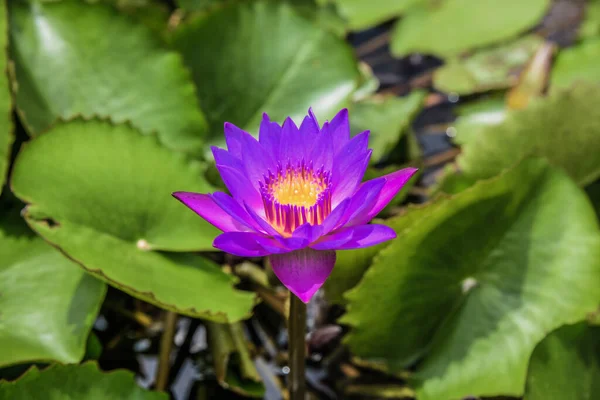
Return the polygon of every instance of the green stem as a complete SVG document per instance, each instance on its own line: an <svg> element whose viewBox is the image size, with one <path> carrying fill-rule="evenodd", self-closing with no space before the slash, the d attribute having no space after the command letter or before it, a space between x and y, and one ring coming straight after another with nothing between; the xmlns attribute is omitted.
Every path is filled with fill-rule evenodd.
<svg viewBox="0 0 600 400"><path fill-rule="evenodd" d="M159 359L159 363L157 371L156 382L155 387L157 391L164 391L167 387L169 378L170 360L170 356L173 344L177 319L177 313L170 311L166 311L165 314L165 323L164 321L165 328L161 338Z"/></svg>
<svg viewBox="0 0 600 400"><path fill-rule="evenodd" d="M306 305L298 298L294 294L290 293L290 308L288 329L289 335L289 362L290 370L288 382L288 386L290 395L290 400L305 400L305 341L306 319Z"/></svg>

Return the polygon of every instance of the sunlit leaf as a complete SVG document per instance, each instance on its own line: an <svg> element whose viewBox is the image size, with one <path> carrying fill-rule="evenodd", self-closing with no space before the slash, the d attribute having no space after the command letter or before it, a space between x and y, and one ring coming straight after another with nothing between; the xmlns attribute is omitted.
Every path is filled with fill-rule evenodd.
<svg viewBox="0 0 600 400"><path fill-rule="evenodd" d="M350 111L350 124L353 135L366 130L370 130L369 142L369 146L373 151L371 161L375 163L381 160L396 145L416 114L422 107L426 94L424 91L415 91L405 97L375 97L355 104Z"/></svg>
<svg viewBox="0 0 600 400"><path fill-rule="evenodd" d="M505 0L499 8L497 0L446 0L444 1L427 1L410 9L406 16L399 21L392 34L391 51L397 56L402 56L414 52L429 53L444 57L456 55L468 50L493 44L513 37L533 26L540 21L549 5L550 0Z"/></svg>
<svg viewBox="0 0 600 400"><path fill-rule="evenodd" d="M587 38L596 37L600 36L600 0L588 0L585 7L585 12L584 19L579 28L579 36L582 38Z"/></svg>
<svg viewBox="0 0 600 400"><path fill-rule="evenodd" d="M217 230L170 196L172 191L210 192L211 188L202 178L200 165L161 146L154 137L144 136L127 125L114 126L107 122L77 120L60 124L32 141L19 154L12 177L12 187L16 195L29 205L24 212L27 222L43 237L60 248L89 272L121 290L162 307L182 313L222 321L237 320L247 315L252 305L253 295L233 289L234 279L220 270L217 265L199 256L166 254L153 250L184 251L211 249Z"/></svg>
<svg viewBox="0 0 600 400"><path fill-rule="evenodd" d="M380 253L358 286L348 293L349 311L340 321L352 327L347 341L354 353L362 358L385 361L392 371L398 371L424 356L414 376L419 400L451 400L471 396L522 395L529 357L535 345L551 330L563 324L579 321L596 308L600 300L600 234L593 210L582 190L561 170L550 167L542 160L529 160L497 178L482 182L452 197L442 197L429 204L414 208L404 216L388 222L398 233L398 238Z"/></svg>
<svg viewBox="0 0 600 400"><path fill-rule="evenodd" d="M223 145L223 123L229 121L253 133L257 132L264 111L280 123L289 115L298 123L310 106L320 118L331 118L342 107L347 104L360 79L360 74L351 48L340 38L299 15L288 4L257 1L236 3L222 6L180 27L173 37L173 44L183 55L197 85L200 102L210 124L212 144Z"/></svg>
<svg viewBox="0 0 600 400"><path fill-rule="evenodd" d="M94 362L88 362L81 365L53 365L41 371L34 367L15 382L0 382L0 400L90 400L111 399L134 400L167 400L169 396L165 393L153 392L141 388L136 384L133 373L125 370L119 370L108 372L102 372Z"/></svg>
<svg viewBox="0 0 600 400"><path fill-rule="evenodd" d="M87 339L105 294L106 285L83 271L73 262L31 232L18 215L6 214L0 217L0 366L37 361L58 361L64 363L77 363L84 357Z"/></svg>
<svg viewBox="0 0 600 400"><path fill-rule="evenodd" d="M600 65L600 38L588 40L574 47L562 50L557 56L552 71L550 85L551 90L555 92L560 89L568 88L577 82L592 82L596 83L600 82L600 68L597 67Z"/></svg>
<svg viewBox="0 0 600 400"><path fill-rule="evenodd" d="M486 128L470 141L463 146L461 155L457 158L457 162L463 173L473 179L479 179L493 176L502 170L511 166L527 155L534 154L546 157L552 164L564 168L573 179L583 185L591 182L600 176L600 137L598 133L600 126L600 85L579 85L570 90L560 92L548 98L535 100L528 108L511 112L507 114L503 123Z"/></svg>
<svg viewBox="0 0 600 400"><path fill-rule="evenodd" d="M472 103L468 103L457 107L457 118L452 125L453 131L453 141L458 144L464 145L472 141L484 132L488 127L500 124L505 120L507 112L504 95L488 97Z"/></svg>
<svg viewBox="0 0 600 400"><path fill-rule="evenodd" d="M346 19L349 26L352 30L359 30L367 28L395 17L410 9L412 5L425 1L423 0L373 0L369 1L361 0L334 0L341 15Z"/></svg>
<svg viewBox="0 0 600 400"><path fill-rule="evenodd" d="M584 322L573 325L564 326L551 333L540 343L536 347L531 358L529 367L526 387L525 400L559 400L563 399L594 400L600 398L600 328L589 326Z"/></svg>
<svg viewBox="0 0 600 400"><path fill-rule="evenodd" d="M45 130L58 118L68 119L78 115L108 117L117 122L129 121L144 134L157 133L162 142L171 148L191 153L200 153L207 125L199 108L193 83L178 54L165 48L149 29L125 16L119 15L113 7L100 3L92 5L78 0L44 3L19 1L11 1L10 11L12 56L14 60L17 84L16 103L30 134L36 135Z"/></svg>
<svg viewBox="0 0 600 400"><path fill-rule="evenodd" d="M538 36L530 35L513 42L489 49L484 49L469 56L464 59L454 58L435 72L433 84L436 89L447 93L466 94L489 91L495 89L505 89L517 83L517 72L528 62L536 50L544 41Z"/></svg>

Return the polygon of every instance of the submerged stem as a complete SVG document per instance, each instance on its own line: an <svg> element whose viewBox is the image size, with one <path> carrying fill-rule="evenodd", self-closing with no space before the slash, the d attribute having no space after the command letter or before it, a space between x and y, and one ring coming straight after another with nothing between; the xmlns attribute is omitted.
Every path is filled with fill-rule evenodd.
<svg viewBox="0 0 600 400"><path fill-rule="evenodd" d="M305 400L305 341L306 319L306 305L294 294L290 293L290 306L288 330L289 334L289 344L288 344L290 372L288 382L288 387L290 395L290 400Z"/></svg>
<svg viewBox="0 0 600 400"><path fill-rule="evenodd" d="M160 346L159 363L157 372L155 388L159 391L164 391L167 387L169 378L170 360L170 356L173 344L177 319L177 313L170 311L166 311L165 316L165 329L162 336Z"/></svg>

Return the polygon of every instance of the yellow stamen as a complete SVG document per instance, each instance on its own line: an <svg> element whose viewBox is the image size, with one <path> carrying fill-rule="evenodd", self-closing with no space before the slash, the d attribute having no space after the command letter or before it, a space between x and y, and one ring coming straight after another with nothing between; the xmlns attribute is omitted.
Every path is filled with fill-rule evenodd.
<svg viewBox="0 0 600 400"><path fill-rule="evenodd" d="M273 186L272 193L275 200L282 205L292 205L304 207L311 207L316 203L318 195L325 189L324 183L317 180L310 174L287 174L278 178Z"/></svg>
<svg viewBox="0 0 600 400"><path fill-rule="evenodd" d="M314 171L303 163L295 168L289 165L286 169L279 167L276 174L269 173L264 182L260 183L266 217L268 223L283 236L288 237L300 226L306 223L313 225L321 224L331 211L330 177L328 172L321 171Z"/></svg>

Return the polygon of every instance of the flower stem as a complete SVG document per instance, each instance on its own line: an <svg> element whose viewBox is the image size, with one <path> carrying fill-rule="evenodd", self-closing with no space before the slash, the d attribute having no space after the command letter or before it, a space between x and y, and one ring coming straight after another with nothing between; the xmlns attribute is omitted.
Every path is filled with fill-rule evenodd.
<svg viewBox="0 0 600 400"><path fill-rule="evenodd" d="M306 305L297 297L290 292L290 306L288 330L289 334L289 360L290 370L288 382L288 387L290 395L290 400L305 400L305 341L306 319Z"/></svg>

